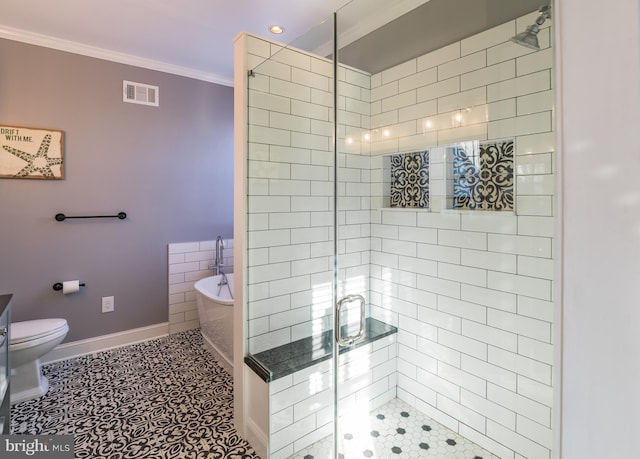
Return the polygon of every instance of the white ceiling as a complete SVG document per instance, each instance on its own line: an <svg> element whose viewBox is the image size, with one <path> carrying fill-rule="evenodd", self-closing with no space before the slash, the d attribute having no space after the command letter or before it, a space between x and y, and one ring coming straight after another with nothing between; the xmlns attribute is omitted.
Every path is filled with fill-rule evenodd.
<svg viewBox="0 0 640 459"><path fill-rule="evenodd" d="M351 0L57 0L53 1L31 0L2 0L0 8L0 37L174 73L228 85L233 83L233 38L242 31L269 37L268 26L279 23L285 27L285 33L273 38L285 43L289 43L330 16L332 12L347 4ZM357 32L352 39L365 34L387 21L407 12L428 0L355 0L346 10L375 12L378 19L366 19L364 14L350 14L347 26Z"/></svg>

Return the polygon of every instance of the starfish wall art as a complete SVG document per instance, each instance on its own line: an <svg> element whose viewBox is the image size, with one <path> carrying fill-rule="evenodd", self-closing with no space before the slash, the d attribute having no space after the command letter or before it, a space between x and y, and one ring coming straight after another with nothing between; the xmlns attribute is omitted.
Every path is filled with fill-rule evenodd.
<svg viewBox="0 0 640 459"><path fill-rule="evenodd" d="M0 178L26 178L59 179L64 178L63 157L63 132L58 130L36 129L21 127L0 125Z"/></svg>

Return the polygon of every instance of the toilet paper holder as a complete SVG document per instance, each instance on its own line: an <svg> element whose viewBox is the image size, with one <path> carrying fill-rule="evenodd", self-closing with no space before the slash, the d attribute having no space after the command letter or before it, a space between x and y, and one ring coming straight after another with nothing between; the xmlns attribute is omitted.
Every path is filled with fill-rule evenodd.
<svg viewBox="0 0 640 459"><path fill-rule="evenodd" d="M53 285L53 290L56 291L61 291L63 288L63 284L60 282L58 282ZM79 283L80 288L81 287L85 287L86 284L84 283Z"/></svg>

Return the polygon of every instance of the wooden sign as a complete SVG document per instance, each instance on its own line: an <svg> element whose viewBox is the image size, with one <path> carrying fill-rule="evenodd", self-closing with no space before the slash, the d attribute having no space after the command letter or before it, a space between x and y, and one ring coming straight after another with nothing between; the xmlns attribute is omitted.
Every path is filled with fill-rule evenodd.
<svg viewBox="0 0 640 459"><path fill-rule="evenodd" d="M63 157L63 131L46 129L37 129L22 127L0 125L0 178L26 178L49 179L60 179L64 178Z"/></svg>

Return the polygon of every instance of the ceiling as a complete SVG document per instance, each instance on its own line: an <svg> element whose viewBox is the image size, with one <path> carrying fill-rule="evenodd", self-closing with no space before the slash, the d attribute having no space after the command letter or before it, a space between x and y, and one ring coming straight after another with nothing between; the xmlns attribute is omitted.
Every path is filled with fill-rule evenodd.
<svg viewBox="0 0 640 459"><path fill-rule="evenodd" d="M546 0L431 0L424 4L367 34L340 49L339 58L340 62L373 74L468 37L537 10Z"/></svg>
<svg viewBox="0 0 640 459"><path fill-rule="evenodd" d="M288 44L315 27L336 11L340 9L339 30L342 37L341 61L365 69L393 64L386 61L399 59L398 48L390 45L405 36L414 45L402 47L404 53L410 47L411 57L472 34L487 27L489 12L511 11L500 16L498 24L537 7L541 0L345 0L57 0L51 3L40 0L2 0L0 19L0 37L197 78L227 85L233 85L233 40L241 30L263 36ZM285 26L285 34L275 36L267 30L272 23ZM366 62L374 58L382 60L373 67ZM323 31L324 43L318 42L315 46L326 45L326 35Z"/></svg>

